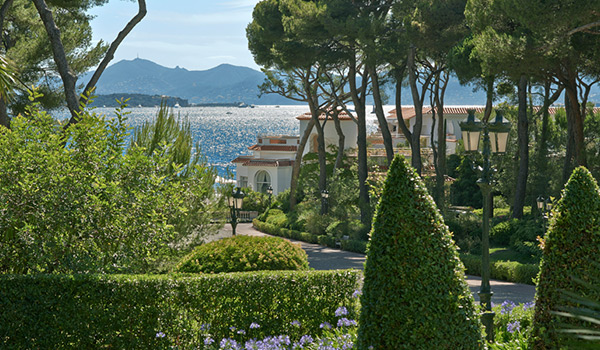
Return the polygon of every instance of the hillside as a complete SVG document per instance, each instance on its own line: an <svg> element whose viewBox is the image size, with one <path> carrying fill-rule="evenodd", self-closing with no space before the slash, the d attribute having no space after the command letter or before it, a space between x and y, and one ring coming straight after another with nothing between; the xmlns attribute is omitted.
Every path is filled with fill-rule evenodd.
<svg viewBox="0 0 600 350"><path fill-rule="evenodd" d="M108 67L97 84L96 95L125 94L164 95L177 97L188 100L190 104L211 104L236 103L243 102L247 104L278 105L294 104L298 103L277 95L270 94L259 98L259 85L263 82L265 77L262 72L249 68L225 64L203 71L191 71L181 67L169 68L160 65L148 60L136 58L132 60L122 60ZM456 79L452 79L449 83L445 100L446 105L477 105L485 103L485 94L481 91L473 92L473 88L460 86ZM403 104L408 104L412 101L408 87L403 89ZM87 73L80 78L80 82L86 83L92 74ZM395 95L391 89L386 89L386 94L391 97ZM395 100L391 99L386 104L393 104Z"/></svg>

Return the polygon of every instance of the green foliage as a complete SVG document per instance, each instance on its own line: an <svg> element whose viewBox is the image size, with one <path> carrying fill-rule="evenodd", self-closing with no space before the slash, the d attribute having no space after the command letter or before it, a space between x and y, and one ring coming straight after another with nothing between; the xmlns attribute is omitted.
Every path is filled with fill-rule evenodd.
<svg viewBox="0 0 600 350"><path fill-rule="evenodd" d="M18 64L18 79L24 83L17 85L20 91L10 103L10 107L14 115L24 112L24 108L29 104L25 88L33 85L40 86L40 91L44 93L44 97L40 98L41 103L47 110L64 106L64 96L62 84L56 66L52 61L53 57L51 45L45 28L36 9L30 1L22 0L16 0L8 8L2 28L4 43L3 51L8 59ZM91 16L87 11L95 4L100 5L106 1L47 1L52 11L61 14L54 17L56 24L60 28L63 45L69 65L73 71L78 76L97 66L109 46L101 40L95 43L92 39Z"/></svg>
<svg viewBox="0 0 600 350"><path fill-rule="evenodd" d="M490 229L490 241L495 244L504 246L508 246L511 240L511 238L515 233L519 225L520 220L516 219L513 219L500 223L494 226Z"/></svg>
<svg viewBox="0 0 600 350"><path fill-rule="evenodd" d="M288 221L286 214L282 211L278 209L270 209L266 214L264 221L272 225L279 227L287 227Z"/></svg>
<svg viewBox="0 0 600 350"><path fill-rule="evenodd" d="M201 162L186 164L173 164L166 147L151 153L144 148L133 145L126 151L126 117L121 108L116 110L113 119L87 111L81 113L81 122L65 130L49 115L38 110L35 102L24 115L13 119L10 129L0 128L0 194L0 273L113 272L146 271L184 251L215 227L210 221L216 208L213 187L216 171Z"/></svg>
<svg viewBox="0 0 600 350"><path fill-rule="evenodd" d="M449 230L452 234L455 241L462 251L479 254L481 253L482 222L481 217L469 212L451 216L447 215L445 221L448 226Z"/></svg>
<svg viewBox="0 0 600 350"><path fill-rule="evenodd" d="M368 349L371 345L375 349L484 349L481 327L472 296L465 281L464 268L458 257L458 252L449 232L419 176L406 163L404 157L396 156L389 170L375 218L368 247L358 335L358 349Z"/></svg>
<svg viewBox="0 0 600 350"><path fill-rule="evenodd" d="M242 188L241 191L247 195L243 199L242 210L251 211L256 211L260 213L265 211L269 204L268 195L260 192L254 191L249 188Z"/></svg>
<svg viewBox="0 0 600 350"><path fill-rule="evenodd" d="M457 176L456 181L451 184L450 189L450 200L452 205L465 206L471 206L477 208L482 208L482 195L478 185L476 183L479 177L472 167L472 160L466 157L461 160L460 166L457 169Z"/></svg>
<svg viewBox="0 0 600 350"><path fill-rule="evenodd" d="M532 343L534 349L557 349L565 344L565 337L557 332L559 320L557 315L553 315L551 311L557 309L562 291L578 294L585 292L579 283L574 282L573 276L580 278L585 282L590 282L590 270L595 268L591 262L598 261L600 253L600 195L597 183L587 169L580 167L574 170L563 191L562 197L559 201L553 212L548 231L545 237L542 260L536 297L536 307ZM597 291L588 292L587 297L598 300L600 296ZM574 326L582 324L575 319L567 323ZM573 306L572 302L560 305L566 307Z"/></svg>
<svg viewBox="0 0 600 350"><path fill-rule="evenodd" d="M240 337L230 326L245 330L250 336L258 338L288 334L295 340L306 333L318 337L322 331L318 326L323 322L335 323L335 309L344 305L352 316L356 314L356 299L351 297L359 285L360 271L333 271L256 272L209 275L173 275L161 276L139 275L0 275L0 347L4 349L96 349L101 348L124 349L159 349L159 342L167 343L166 348L190 349L202 345L205 336L209 334L215 339ZM259 324L261 328L249 329L252 322ZM165 333L165 339L156 338L157 332ZM299 326L292 325L292 321L299 321Z"/></svg>
<svg viewBox="0 0 600 350"><path fill-rule="evenodd" d="M527 342L531 332L534 309L533 302L517 305L508 300L499 305L495 305L492 311L495 312L494 322L495 336L495 343L489 345L489 350L524 350L528 349Z"/></svg>
<svg viewBox="0 0 600 350"><path fill-rule="evenodd" d="M490 272L491 278L511 282L527 284L533 284L539 272L539 264L534 264L524 263L517 261L508 261L491 259L490 268ZM469 254L460 254L460 258L466 269L466 273L481 276L481 264L482 266L481 256Z"/></svg>
<svg viewBox="0 0 600 350"><path fill-rule="evenodd" d="M276 237L234 236L201 245L196 248L177 265L175 272L192 273L211 273L274 270L304 270L308 269L307 253L297 244L293 244L287 240Z"/></svg>

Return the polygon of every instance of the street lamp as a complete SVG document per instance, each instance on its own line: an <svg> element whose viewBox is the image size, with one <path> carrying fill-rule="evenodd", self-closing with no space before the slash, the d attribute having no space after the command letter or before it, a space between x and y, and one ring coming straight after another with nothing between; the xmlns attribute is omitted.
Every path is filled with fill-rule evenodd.
<svg viewBox="0 0 600 350"><path fill-rule="evenodd" d="M328 210L328 201L329 193L326 189L321 192L322 204L322 214L327 214Z"/></svg>
<svg viewBox="0 0 600 350"><path fill-rule="evenodd" d="M230 210L231 217L232 235L235 236L236 234L236 229L238 221L238 215L239 211L242 207L243 203L243 199L245 195L238 186L232 193L228 199L228 203Z"/></svg>
<svg viewBox="0 0 600 350"><path fill-rule="evenodd" d="M540 195L536 200L538 209L542 215L543 224L544 232L546 231L547 227L547 222L549 218L549 215L548 215L552 208L552 203L550 198L544 198L544 197Z"/></svg>
<svg viewBox="0 0 600 350"><path fill-rule="evenodd" d="M486 329L486 337L488 341L493 341L494 337L493 320L495 314L491 308L491 298L493 294L491 290L490 279L489 238L489 221L491 209L490 204L490 199L492 187L491 182L490 156L492 152L496 154L501 153L505 153L510 129L510 123L504 121L500 110L496 110L496 117L493 123L477 121L475 119L475 110L468 110L468 119L460 124L462 132L464 145L467 152L477 152L479 147L479 140L483 130L483 146L482 153L484 161L483 164L483 171L481 177L477 182L482 192L483 198L482 257L481 287L479 292L480 302L484 312L482 315L482 322Z"/></svg>
<svg viewBox="0 0 600 350"><path fill-rule="evenodd" d="M269 196L268 204L268 208L272 207L271 206L271 203L273 191L273 188L270 184L268 188L267 187L267 192Z"/></svg>

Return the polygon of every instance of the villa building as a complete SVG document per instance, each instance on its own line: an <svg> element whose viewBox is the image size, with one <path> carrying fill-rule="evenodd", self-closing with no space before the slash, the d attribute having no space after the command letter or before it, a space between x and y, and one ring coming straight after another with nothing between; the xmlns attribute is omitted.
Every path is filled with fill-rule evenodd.
<svg viewBox="0 0 600 350"><path fill-rule="evenodd" d="M266 193L267 189L271 186L275 195L290 188L292 169L299 143L300 136L263 136L258 136L257 144L247 148L252 151L252 155L238 157L232 161L236 166L236 185L240 187L249 187L256 191ZM444 111L444 117L446 121L446 136L447 154L455 153L457 144L461 137L461 130L459 124L467 118L467 109L474 109L479 113L484 111L484 106L445 106ZM423 124L421 132L421 145L426 155L430 153L432 138L437 143L437 126L432 131L433 119L432 107L423 107ZM404 155L410 154L407 150L408 144L398 124L395 108L389 112L386 118L392 138L395 151ZM356 123L350 116L343 112L338 115L340 126L345 137L344 150L356 149L358 132ZM326 148L330 145L338 145L339 140L333 119L329 116L322 114L319 119L324 131ZM383 149L383 140L379 130L368 137L369 147L369 156L373 158L380 157L383 163L386 158ZM410 130L414 130L416 113L414 107L402 107L402 117ZM317 133L314 127L304 150L304 154L317 151ZM311 119L311 113L305 113L296 118L299 123L300 135L304 133Z"/></svg>

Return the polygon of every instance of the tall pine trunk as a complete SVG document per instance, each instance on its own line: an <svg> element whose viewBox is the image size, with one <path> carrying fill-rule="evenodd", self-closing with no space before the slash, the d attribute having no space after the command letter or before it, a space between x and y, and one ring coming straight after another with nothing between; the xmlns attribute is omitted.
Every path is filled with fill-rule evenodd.
<svg viewBox="0 0 600 350"><path fill-rule="evenodd" d="M518 87L518 123L517 127L518 141L518 149L519 164L516 182L515 195L513 207L512 218L523 218L523 210L525 202L528 173L529 159L529 144L527 102L527 90L528 80L527 76L523 75L519 78Z"/></svg>

